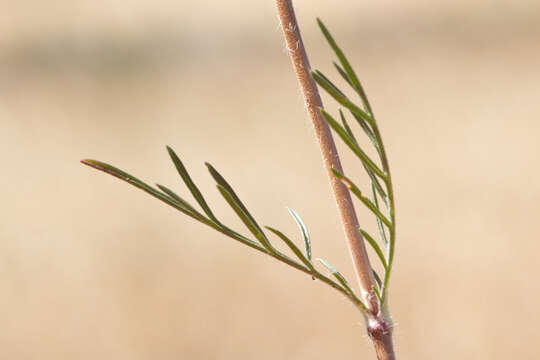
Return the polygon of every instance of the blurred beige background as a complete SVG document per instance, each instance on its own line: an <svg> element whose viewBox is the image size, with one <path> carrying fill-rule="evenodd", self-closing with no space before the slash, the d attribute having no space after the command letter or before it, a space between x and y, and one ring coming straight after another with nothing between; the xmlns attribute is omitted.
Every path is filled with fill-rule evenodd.
<svg viewBox="0 0 540 360"><path fill-rule="evenodd" d="M0 214L0 359L374 359L359 313L336 292L206 228L120 181L78 164L79 159L88 157L107 161L151 183L160 182L189 197L163 149L167 143L176 149L220 216L244 231L218 194L202 162L211 161L235 187L261 223L277 227L298 240L298 233L284 206L294 207L303 217L312 234L315 257L324 257L353 280L350 262L318 150L283 43L273 1L242 1L212 2L115 0L109 1L3 1L0 21L0 145L2 204ZM321 1L296 1L297 11L312 64L335 78L329 50L315 26L315 17L321 15L356 66L375 108L391 158L397 194L399 243L392 287L391 308L396 322L395 339L399 359L535 359L539 317L538 244L540 99L540 1ZM361 177L359 164L345 154L345 166L352 176ZM362 222L372 226L369 214L359 211Z"/></svg>

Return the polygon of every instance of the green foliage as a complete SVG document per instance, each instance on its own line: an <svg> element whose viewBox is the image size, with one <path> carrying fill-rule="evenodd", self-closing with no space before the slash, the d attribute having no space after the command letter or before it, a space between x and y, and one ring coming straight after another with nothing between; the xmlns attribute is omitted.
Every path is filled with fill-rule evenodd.
<svg viewBox="0 0 540 360"><path fill-rule="evenodd" d="M283 241L292 252L296 259L284 254L274 247L261 227L225 178L211 165L206 163L207 168L214 179L218 190L231 208L250 232L253 238L245 236L223 224L214 214L201 192L192 179L178 156L171 148L167 147L168 152L181 178L200 207L202 211L197 210L194 206L167 187L159 184L154 188L131 175L111 165L95 160L82 160L82 163L116 177L146 192L192 218L212 228L221 233L309 275L314 279L318 279L339 291L353 302L353 304L362 310L367 308L355 294L341 275L335 269L331 271L338 281L334 281L317 270L312 261L311 240L306 226L300 216L293 209L288 210L296 223L303 241L305 250L303 251L288 237L278 230L269 226L264 227Z"/></svg>
<svg viewBox="0 0 540 360"><path fill-rule="evenodd" d="M320 110L324 119L328 124L358 158L362 164L371 182L371 199L363 195L357 185L350 179L336 169L332 169L334 176L341 180L366 208L374 214L379 231L380 245L378 241L363 229L359 229L366 242L373 248L383 267L384 275L381 280L380 276L374 271L374 276L378 286L373 288L383 310L387 314L387 299L389 280L393 264L396 234L395 229L395 213L394 194L388 160L380 132L371 105L357 76L346 57L322 21L318 18L318 23L321 30L338 59L339 64L333 63L339 74L359 97L361 104L356 104L326 76L318 70L312 71L312 76L319 86L323 89L335 100L349 111L373 146L379 156L378 163L372 160L360 146L341 109L339 111L341 124L323 109ZM384 207L380 206L380 200L384 203Z"/></svg>
<svg viewBox="0 0 540 360"><path fill-rule="evenodd" d="M384 146L372 109L358 78L347 59L323 23L318 19L319 26L337 57L339 62L333 64L341 76L360 98L361 104L357 105L324 75L319 70L311 73L318 85L322 88L349 112L371 142L379 156L378 162L371 159L359 144L341 109L339 112L341 123L322 108L321 113L328 124L358 158L363 166L371 182L371 198L364 196L358 187L347 176L332 168L335 176L343 182L348 188L375 216L382 245L363 229L359 229L364 238L373 249L381 262L385 274L381 277L373 270L373 275L377 284L373 289L385 314L387 310L387 297L389 280L393 262L395 242L395 232L394 195L388 163ZM171 148L167 147L169 155L179 175L201 210L200 210L167 187L159 184L155 188L127 173L106 163L94 160L83 160L82 163L116 177L142 190L197 221L239 242L276 259L321 281L342 293L362 311L367 311L367 307L354 292L340 272L324 260L318 259L330 272L336 281L318 271L312 261L311 239L306 226L298 214L293 209L288 210L297 225L304 244L303 251L288 237L278 230L269 226L263 226L287 245L294 257L285 254L276 249L264 231L227 181L211 164L205 164L216 183L216 187L227 203L244 224L251 236L245 236L225 225L217 218L180 159Z"/></svg>

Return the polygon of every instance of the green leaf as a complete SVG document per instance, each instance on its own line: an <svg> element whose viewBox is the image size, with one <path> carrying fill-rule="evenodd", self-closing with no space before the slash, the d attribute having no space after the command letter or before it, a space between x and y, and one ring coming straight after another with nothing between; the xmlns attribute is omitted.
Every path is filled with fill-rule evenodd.
<svg viewBox="0 0 540 360"><path fill-rule="evenodd" d="M353 116L364 132L370 141L377 151L380 157L381 153L381 145L378 141L373 131L367 121L353 112L350 112Z"/></svg>
<svg viewBox="0 0 540 360"><path fill-rule="evenodd" d="M371 201L371 200L361 194L361 192L357 189L359 191L353 191L353 192L370 211L386 225L390 228L393 226L390 220L383 214L380 211Z"/></svg>
<svg viewBox="0 0 540 360"><path fill-rule="evenodd" d="M293 252L306 266L308 269L313 270L314 269L313 265L311 262L293 242L286 236L283 233L276 229L268 226L264 227L269 230L283 240L286 244Z"/></svg>
<svg viewBox="0 0 540 360"><path fill-rule="evenodd" d="M234 192L230 186L226 187L218 182L217 187L220 193L250 231L268 251L273 253L275 251L257 223L241 202ZM207 166L211 167L208 163Z"/></svg>
<svg viewBox="0 0 540 360"><path fill-rule="evenodd" d="M320 70L314 70L310 72L312 76L319 86L323 87L336 101L343 105L347 104L352 103L342 91L337 88Z"/></svg>
<svg viewBox="0 0 540 360"><path fill-rule="evenodd" d="M381 303L382 305L382 298L380 293L377 287L373 285L372 288L372 289L376 295L380 305Z"/></svg>
<svg viewBox="0 0 540 360"><path fill-rule="evenodd" d="M345 278L343 277L339 271L338 271L325 260L320 258L316 259L323 264L332 274L342 285L345 289L352 294L353 292Z"/></svg>
<svg viewBox="0 0 540 360"><path fill-rule="evenodd" d="M372 272L373 276L379 287L380 288L382 288L382 281L380 277L376 271L372 268Z"/></svg>
<svg viewBox="0 0 540 360"><path fill-rule="evenodd" d="M364 167L366 171L366 172L370 178L371 182L371 184L376 190L379 194L386 206L388 206L387 194L386 193L382 186L375 175L370 169L365 166ZM376 203L377 208L379 208L378 204Z"/></svg>
<svg viewBox="0 0 540 360"><path fill-rule="evenodd" d="M349 77L340 65L333 61L333 64L336 69L343 79L354 89L354 86L351 81Z"/></svg>
<svg viewBox="0 0 540 360"><path fill-rule="evenodd" d="M185 214L199 221L203 221L198 216L189 209L155 189L133 176L111 165L95 160L86 159L81 161L81 163L99 170L118 178L142 190L173 207ZM207 220L206 224L210 224Z"/></svg>
<svg viewBox="0 0 540 360"><path fill-rule="evenodd" d="M189 210L200 218L206 218L201 214L186 201L179 196L171 190L165 186L158 184L155 185L163 192L171 198L179 203L184 207Z"/></svg>
<svg viewBox="0 0 540 360"><path fill-rule="evenodd" d="M352 131L347 122L341 109L339 109L339 112L343 127L348 135L354 143L358 146L358 143Z"/></svg>
<svg viewBox="0 0 540 360"><path fill-rule="evenodd" d="M382 221L377 217L376 217L378 229L379 229L379 233L382 240L386 247L388 245L388 241L387 239L385 230ZM379 208L376 191L375 186L372 182L371 186L372 194L373 201L376 207ZM385 202L387 205L388 206L388 202Z"/></svg>
<svg viewBox="0 0 540 360"><path fill-rule="evenodd" d="M341 274L339 271L338 271L326 261L324 259L318 258L317 260L323 264L341 284L351 296L353 296L357 302L366 309L368 308L363 304L361 300L358 299L354 292L351 288L346 280Z"/></svg>
<svg viewBox="0 0 540 360"><path fill-rule="evenodd" d="M319 71L312 71L311 74L314 80L326 91L339 103L344 106L348 109L353 113L359 116L364 119L372 126L376 126L375 121L372 117L363 110L356 105L351 101L338 89Z"/></svg>
<svg viewBox="0 0 540 360"><path fill-rule="evenodd" d="M371 115L372 111L368 100L364 90L357 76L349 62L324 24L320 19L317 19L318 24L322 32L326 39L338 58L338 59L343 67L343 72L347 75L348 81L358 94L363 102L366 109Z"/></svg>
<svg viewBox="0 0 540 360"><path fill-rule="evenodd" d="M290 208L288 208L288 210L290 214L293 218L300 230L305 247L305 251L306 255L310 262L311 262L312 255L311 246L311 242L308 230L301 218L297 212Z"/></svg>
<svg viewBox="0 0 540 360"><path fill-rule="evenodd" d="M195 199L210 219L219 224L219 220L215 217L198 188L192 180L183 164L179 158L171 147L167 146L167 150L179 174Z"/></svg>
<svg viewBox="0 0 540 360"><path fill-rule="evenodd" d="M181 212L210 227L250 247L260 251L265 251L265 249L255 242L211 220L206 218L200 214L198 215L187 208L175 199L169 197L153 188L131 175L123 171L108 164L94 160L82 160L81 163L116 177L146 192L152 196L162 201Z"/></svg>
<svg viewBox="0 0 540 360"><path fill-rule="evenodd" d="M388 267L386 259L381 249L377 243L369 233L368 233L364 230L360 228L359 230L364 238L371 246L379 258L385 270L386 272L388 268Z"/></svg>
<svg viewBox="0 0 540 360"><path fill-rule="evenodd" d="M172 198L182 204L193 212L199 215L201 218L206 219L203 215L199 213L188 203L171 190L164 186L159 184L156 184L161 190L167 194ZM246 238L242 236L242 235L231 229L225 225L217 221L216 225L223 230L224 234L225 234L234 238L241 241L245 240Z"/></svg>
<svg viewBox="0 0 540 360"><path fill-rule="evenodd" d="M365 163L363 163L363 166L371 180L375 185L385 204L387 204L386 193L375 175L371 169L367 167ZM353 142L358 146L358 143L352 131L348 125L341 109L339 109L340 116L342 121L343 127ZM373 146L377 147L376 141ZM374 139L373 137L373 141L375 141Z"/></svg>
<svg viewBox="0 0 540 360"><path fill-rule="evenodd" d="M347 75L354 87L358 88L360 84L358 78L355 73L350 64L341 50L328 30L322 21L323 20L317 19L318 24L323 34L332 48L336 54Z"/></svg>
<svg viewBox="0 0 540 360"><path fill-rule="evenodd" d="M384 179L386 178L386 174L371 160L368 156L348 135L345 129L329 114L323 109L320 109L321 113L330 126L340 137L346 144L359 158L362 162L376 174L380 177Z"/></svg>
<svg viewBox="0 0 540 360"><path fill-rule="evenodd" d="M327 77L320 71L315 69L314 73L317 75L315 76L321 80L324 84L330 88L331 88L332 92L336 93L338 96L342 97L347 98L345 94Z"/></svg>
<svg viewBox="0 0 540 360"><path fill-rule="evenodd" d="M206 162L205 164L207 167L211 175L217 183L223 187L231 196L234 201L246 215L249 218L250 222L254 224L258 232L263 236L265 240L269 245L269 242L264 233L253 217L250 213L236 194L232 187L228 183L218 171L210 164Z"/></svg>
<svg viewBox="0 0 540 360"><path fill-rule="evenodd" d="M349 189L368 209L384 223L390 228L392 225L391 223L369 199L362 195L361 191L359 189L350 179L334 168L331 169L335 176L339 178Z"/></svg>

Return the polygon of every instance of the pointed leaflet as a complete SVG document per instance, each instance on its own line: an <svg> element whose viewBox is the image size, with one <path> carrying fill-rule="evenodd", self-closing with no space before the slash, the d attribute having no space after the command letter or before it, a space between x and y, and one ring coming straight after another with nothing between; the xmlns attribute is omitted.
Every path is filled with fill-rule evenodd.
<svg viewBox="0 0 540 360"><path fill-rule="evenodd" d="M359 299L350 287L347 281L346 280L339 271L338 271L332 266L327 262L323 259L319 258L317 260L323 264L332 274L341 284L346 290L364 310L367 310L367 308L363 302Z"/></svg>
<svg viewBox="0 0 540 360"><path fill-rule="evenodd" d="M387 195L374 173L363 163L363 166L371 180L372 183L376 188L385 204L388 205L387 200ZM343 127L353 142L358 146L359 145L352 131L348 125L341 109L339 109L340 116L342 121ZM377 149L378 153L379 150L373 137L373 144ZM366 130L370 131L369 129Z"/></svg>
<svg viewBox="0 0 540 360"><path fill-rule="evenodd" d="M157 187L174 200L181 204L184 207L189 210L200 218L206 218L201 214L186 201L183 199L178 195L168 188L162 185L158 184L156 184Z"/></svg>
<svg viewBox="0 0 540 360"><path fill-rule="evenodd" d="M81 163L116 177L142 190L164 202L196 220L210 224L202 220L189 209L155 189L131 175L117 168L105 163L95 160L86 159L81 161Z"/></svg>
<svg viewBox="0 0 540 360"><path fill-rule="evenodd" d="M387 262L383 253L381 249L377 243L369 233L362 229L359 229L359 230L364 238L371 246L379 258L384 268L385 272L387 271L388 267Z"/></svg>
<svg viewBox="0 0 540 360"><path fill-rule="evenodd" d="M381 153L381 146L377 140L377 139L373 131L367 121L361 117L351 111L351 113L366 135L369 139L372 144L376 149L380 157Z"/></svg>
<svg viewBox="0 0 540 360"><path fill-rule="evenodd" d="M214 180L220 185L230 194L232 198L249 218L252 223L254 223L259 232L264 235L264 233L260 227L244 205L236 194L233 189L229 184L217 170L210 164L207 161L205 164Z"/></svg>
<svg viewBox="0 0 540 360"><path fill-rule="evenodd" d="M372 287L372 289L376 295L378 300L381 305L382 303L382 298L380 293L378 289L374 284Z"/></svg>
<svg viewBox="0 0 540 360"><path fill-rule="evenodd" d="M339 103L344 106L352 112L356 114L366 120L371 126L375 126L375 120L368 114L363 110L356 105L346 96L338 89L319 71L312 71L311 74L316 83L324 89Z"/></svg>
<svg viewBox="0 0 540 360"><path fill-rule="evenodd" d="M390 220L383 214L380 211L371 201L371 200L364 196L362 194L358 188L356 187L355 189L351 189L351 190L366 207L378 218L386 225L390 228L392 227L392 224Z"/></svg>
<svg viewBox="0 0 540 360"><path fill-rule="evenodd" d="M315 76L316 77L320 79L320 81L330 88L332 92L338 95L338 96L346 98L346 95L334 84L329 79L329 78L324 75L321 71L317 70L313 71L313 72Z"/></svg>
<svg viewBox="0 0 540 360"><path fill-rule="evenodd" d="M183 164L172 148L166 146L167 150L179 174L190 191L195 199L210 219L219 224L219 220L215 217L198 188L192 180L188 173Z"/></svg>
<svg viewBox="0 0 540 360"><path fill-rule="evenodd" d="M354 294L353 290L350 287L348 283L344 277L343 277L339 271L338 271L325 260L321 258L317 258L317 260L323 264L332 274L343 286L349 293Z"/></svg>
<svg viewBox="0 0 540 360"><path fill-rule="evenodd" d="M257 238L266 249L274 251L268 239L260 227L228 183L211 164L205 163L211 175L218 184L218 189L233 209L250 230Z"/></svg>
<svg viewBox="0 0 540 360"><path fill-rule="evenodd" d="M370 178L372 187L374 187L379 194L386 206L388 206L387 194L386 193L382 186L373 172L368 168L364 165L366 172ZM376 204L377 208L379 208L378 204Z"/></svg>
<svg viewBox="0 0 540 360"><path fill-rule="evenodd" d="M311 262L312 251L311 250L311 242L309 234L307 228L298 213L292 209L288 208L288 210L291 216L292 216L300 230L302 237L304 242L306 255L309 261Z"/></svg>
<svg viewBox="0 0 540 360"><path fill-rule="evenodd" d="M311 262L293 242L286 236L283 233L276 229L268 226L264 227L269 230L283 240L286 244L293 252L310 270L314 270L313 266Z"/></svg>
<svg viewBox="0 0 540 360"><path fill-rule="evenodd" d="M378 217L376 218L380 236L382 240L386 247L388 245L388 241L382 221L381 221ZM377 208L379 208L376 191L375 186L372 182L371 186L373 202ZM388 202L385 202L388 207Z"/></svg>
<svg viewBox="0 0 540 360"><path fill-rule="evenodd" d="M380 277L376 271L372 268L372 273L374 277L374 278L377 283L380 289L381 287L382 289L382 281Z"/></svg>
<svg viewBox="0 0 540 360"><path fill-rule="evenodd" d="M362 194L358 187L348 178L336 169L332 168L331 170L335 176L339 178L349 189L371 212L382 221L389 227L393 227L391 223L369 199L362 195Z"/></svg>
<svg viewBox="0 0 540 360"><path fill-rule="evenodd" d="M342 51L339 47L326 27L323 22L319 19L317 19L318 24L323 34L331 47L336 54L348 78L351 85L356 91L360 97L368 113L372 113L371 107L368 100L364 90L353 69L349 62Z"/></svg>
<svg viewBox="0 0 540 360"><path fill-rule="evenodd" d="M346 144L359 158L362 162L376 174L383 179L387 178L385 174L368 156L348 135L345 129L329 114L323 109L319 109L324 118L330 126L341 138Z"/></svg>
<svg viewBox="0 0 540 360"><path fill-rule="evenodd" d="M81 163L82 163L116 177L148 193L154 197L164 202L174 208L202 223L213 228L218 231L254 249L264 252L264 248L257 243L211 220L206 218L200 214L197 215L191 211L175 199L169 197L153 188L131 175L123 171L108 164L94 160L82 160Z"/></svg>
<svg viewBox="0 0 540 360"><path fill-rule="evenodd" d="M329 44L336 54L340 62L344 69L344 71L347 75L348 78L355 88L356 89L360 88L360 83L352 67L341 50L328 30L324 24L320 19L317 19L318 24L323 34L327 40Z"/></svg>
<svg viewBox="0 0 540 360"><path fill-rule="evenodd" d="M343 127L344 128L346 132L355 144L358 146L358 143L354 135L345 118L342 110L340 109L339 108L339 112Z"/></svg>
<svg viewBox="0 0 540 360"><path fill-rule="evenodd" d="M351 113L356 120L379 154L381 155L380 146L372 130L366 121L362 118L352 112ZM356 143L358 146L358 143L353 133L345 119L344 115L341 109L339 109L340 116L344 127L346 131L349 135Z"/></svg>
<svg viewBox="0 0 540 360"><path fill-rule="evenodd" d="M271 245L264 235L259 229L257 224L253 222L251 217L248 216L235 200L233 196L222 186L218 184L217 187L222 196L224 197L227 202L246 226L250 232L254 235L265 248L272 253L275 252Z"/></svg>
<svg viewBox="0 0 540 360"><path fill-rule="evenodd" d="M341 67L341 66L334 61L333 60L333 64L336 69L338 72L342 77L350 86L354 88L354 86L351 81L349 77L346 73Z"/></svg>
<svg viewBox="0 0 540 360"><path fill-rule="evenodd" d="M386 194L384 190L373 172L363 163L363 166L366 171L372 182L376 187L384 202L387 204ZM359 145L354 135L347 122L341 109L339 109L340 116L342 121L343 127L353 142L358 146ZM377 147L376 141L373 146Z"/></svg>

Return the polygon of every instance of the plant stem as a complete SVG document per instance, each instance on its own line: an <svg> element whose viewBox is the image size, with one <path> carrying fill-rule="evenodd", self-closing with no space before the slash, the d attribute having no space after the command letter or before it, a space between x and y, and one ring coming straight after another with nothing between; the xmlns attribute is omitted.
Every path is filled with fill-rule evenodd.
<svg viewBox="0 0 540 360"><path fill-rule="evenodd" d="M353 263L355 272L363 298L364 303L368 306L368 333L373 342L377 356L379 360L395 360L391 334L391 328L381 316L376 296L372 290L375 284L370 263L362 236L359 230L359 224L350 194L346 186L333 174L332 169L343 172L338 153L328 124L324 121L320 111L322 103L316 84L310 74L311 68L303 43L291 0L276 0L281 25L292 62L302 91L309 116L313 124L320 147L324 165L327 171L347 240Z"/></svg>
<svg viewBox="0 0 540 360"><path fill-rule="evenodd" d="M328 124L324 121L320 112L322 102L316 85L310 74L311 69L294 12L291 0L277 0L278 11L290 56L299 81L309 115L315 129L317 139L319 143L325 167L327 171L344 228L360 288L364 296L370 293L372 287L375 283L373 278L370 264L362 236L359 230L359 226L353 203L348 189L339 179L335 177L331 169L333 168L343 173L339 156ZM369 299L365 299L371 311L377 312L377 304Z"/></svg>

